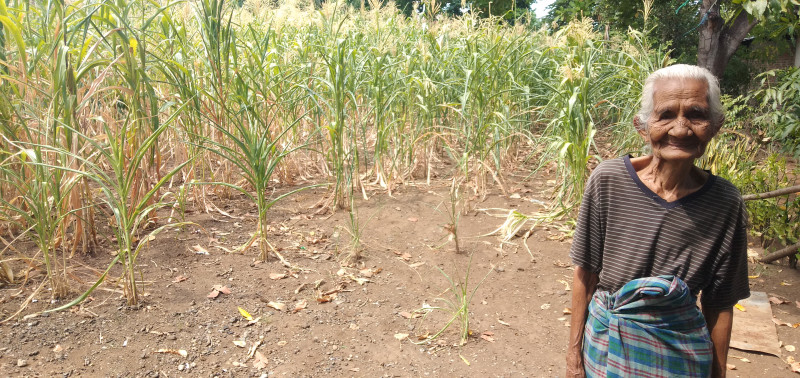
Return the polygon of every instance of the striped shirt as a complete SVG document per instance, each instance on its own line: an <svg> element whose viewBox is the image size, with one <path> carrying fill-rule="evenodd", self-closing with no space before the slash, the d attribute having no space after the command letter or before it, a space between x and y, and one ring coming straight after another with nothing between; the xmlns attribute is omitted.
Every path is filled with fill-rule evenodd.
<svg viewBox="0 0 800 378"><path fill-rule="evenodd" d="M726 308L749 296L746 253L747 245L746 231L747 219L745 206L737 188L722 178L710 174L702 189L673 202L667 202L650 190L639 178L630 161L630 155L621 158L605 161L598 166L588 180L580 210L570 254L574 264L600 275L597 290L615 292L628 282L638 278L673 275L683 280L695 296L702 291L701 301L704 308Z"/></svg>

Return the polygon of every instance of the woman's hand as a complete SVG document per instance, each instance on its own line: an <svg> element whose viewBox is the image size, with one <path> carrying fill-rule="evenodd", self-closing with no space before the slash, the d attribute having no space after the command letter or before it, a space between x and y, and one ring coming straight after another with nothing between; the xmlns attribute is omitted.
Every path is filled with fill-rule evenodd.
<svg viewBox="0 0 800 378"><path fill-rule="evenodd" d="M589 270L576 266L574 272L572 290L572 303L570 327L570 336L566 359L567 377L585 377L582 346L583 342L584 329L588 313L588 306L595 291L599 278L598 274L590 272Z"/></svg>
<svg viewBox="0 0 800 378"><path fill-rule="evenodd" d="M571 346L567 350L566 365L566 378L578 377L582 378L585 377L584 365L583 364L582 348L575 348Z"/></svg>

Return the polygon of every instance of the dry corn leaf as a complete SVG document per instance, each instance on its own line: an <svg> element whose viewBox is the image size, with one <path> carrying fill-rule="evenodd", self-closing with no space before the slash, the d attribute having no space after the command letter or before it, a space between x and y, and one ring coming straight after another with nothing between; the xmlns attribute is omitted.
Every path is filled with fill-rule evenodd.
<svg viewBox="0 0 800 378"><path fill-rule="evenodd" d="M737 303L734 307L739 310L743 312L746 312L746 308L740 304Z"/></svg>
<svg viewBox="0 0 800 378"><path fill-rule="evenodd" d="M408 338L409 334L405 333L398 333L394 335L394 339L395 338L400 341L404 340L404 339Z"/></svg>
<svg viewBox="0 0 800 378"><path fill-rule="evenodd" d="M397 314L406 319L411 319L413 316L414 315L410 313L405 311L402 311Z"/></svg>
<svg viewBox="0 0 800 378"><path fill-rule="evenodd" d="M181 349L180 350L174 349L158 349L155 353L174 354L179 355L183 357L187 357L189 353L185 350Z"/></svg>
<svg viewBox="0 0 800 378"><path fill-rule="evenodd" d="M278 302L273 302L271 301L267 303L267 306L275 309L281 311L285 311L287 307L286 304Z"/></svg>
<svg viewBox="0 0 800 378"><path fill-rule="evenodd" d="M238 307L238 310L241 315L246 319L249 321L253 321L254 319L252 315L241 307Z"/></svg>
<svg viewBox="0 0 800 378"><path fill-rule="evenodd" d="M510 324L500 319L497 319L497 321L501 324L506 326L510 326Z"/></svg>
<svg viewBox="0 0 800 378"><path fill-rule="evenodd" d="M173 283L177 283L185 281L189 278L188 277L181 275L180 275L176 277L172 280Z"/></svg>
<svg viewBox="0 0 800 378"><path fill-rule="evenodd" d="M7 262L3 261L1 262L0 263L0 267L2 267L2 270L6 279L9 283L13 284L15 278L13 270Z"/></svg>
<svg viewBox="0 0 800 378"><path fill-rule="evenodd" d="M561 279L563 280L558 280L558 282L564 284L565 286L565 291L571 291L569 283L565 280Z"/></svg>
<svg viewBox="0 0 800 378"><path fill-rule="evenodd" d="M416 217L409 217L408 220L410 222L417 222L419 219Z"/></svg>
<svg viewBox="0 0 800 378"><path fill-rule="evenodd" d="M405 261L409 261L412 257L409 253L403 253L400 257L401 259Z"/></svg>
<svg viewBox="0 0 800 378"><path fill-rule="evenodd" d="M270 273L269 278L273 280L279 280L287 277L288 276L284 273Z"/></svg>
<svg viewBox="0 0 800 378"><path fill-rule="evenodd" d="M233 343L236 346L242 348L246 347L246 341L242 340L234 340Z"/></svg>
<svg viewBox="0 0 800 378"><path fill-rule="evenodd" d="M479 336L483 339L489 342L495 342L494 338L493 337L494 333L490 331L485 331Z"/></svg>
<svg viewBox="0 0 800 378"><path fill-rule="evenodd" d="M408 265L412 268L416 268L425 264L425 262L418 262L416 263L415 263Z"/></svg>

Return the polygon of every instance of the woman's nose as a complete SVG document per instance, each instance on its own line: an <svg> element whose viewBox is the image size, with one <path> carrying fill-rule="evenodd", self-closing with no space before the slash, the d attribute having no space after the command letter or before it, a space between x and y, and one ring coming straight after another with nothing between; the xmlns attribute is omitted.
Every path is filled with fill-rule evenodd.
<svg viewBox="0 0 800 378"><path fill-rule="evenodd" d="M690 136L693 134L687 119L683 117L679 117L675 119L675 124L669 131L669 135L676 137L685 137Z"/></svg>

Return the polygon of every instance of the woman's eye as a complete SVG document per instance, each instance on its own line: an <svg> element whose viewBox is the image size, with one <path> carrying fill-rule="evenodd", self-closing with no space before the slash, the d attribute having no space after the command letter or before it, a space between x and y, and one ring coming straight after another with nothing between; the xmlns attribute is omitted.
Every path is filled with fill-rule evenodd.
<svg viewBox="0 0 800 378"><path fill-rule="evenodd" d="M659 114L659 118L657 119L662 120L672 119L675 117L675 113L671 111L667 111Z"/></svg>

